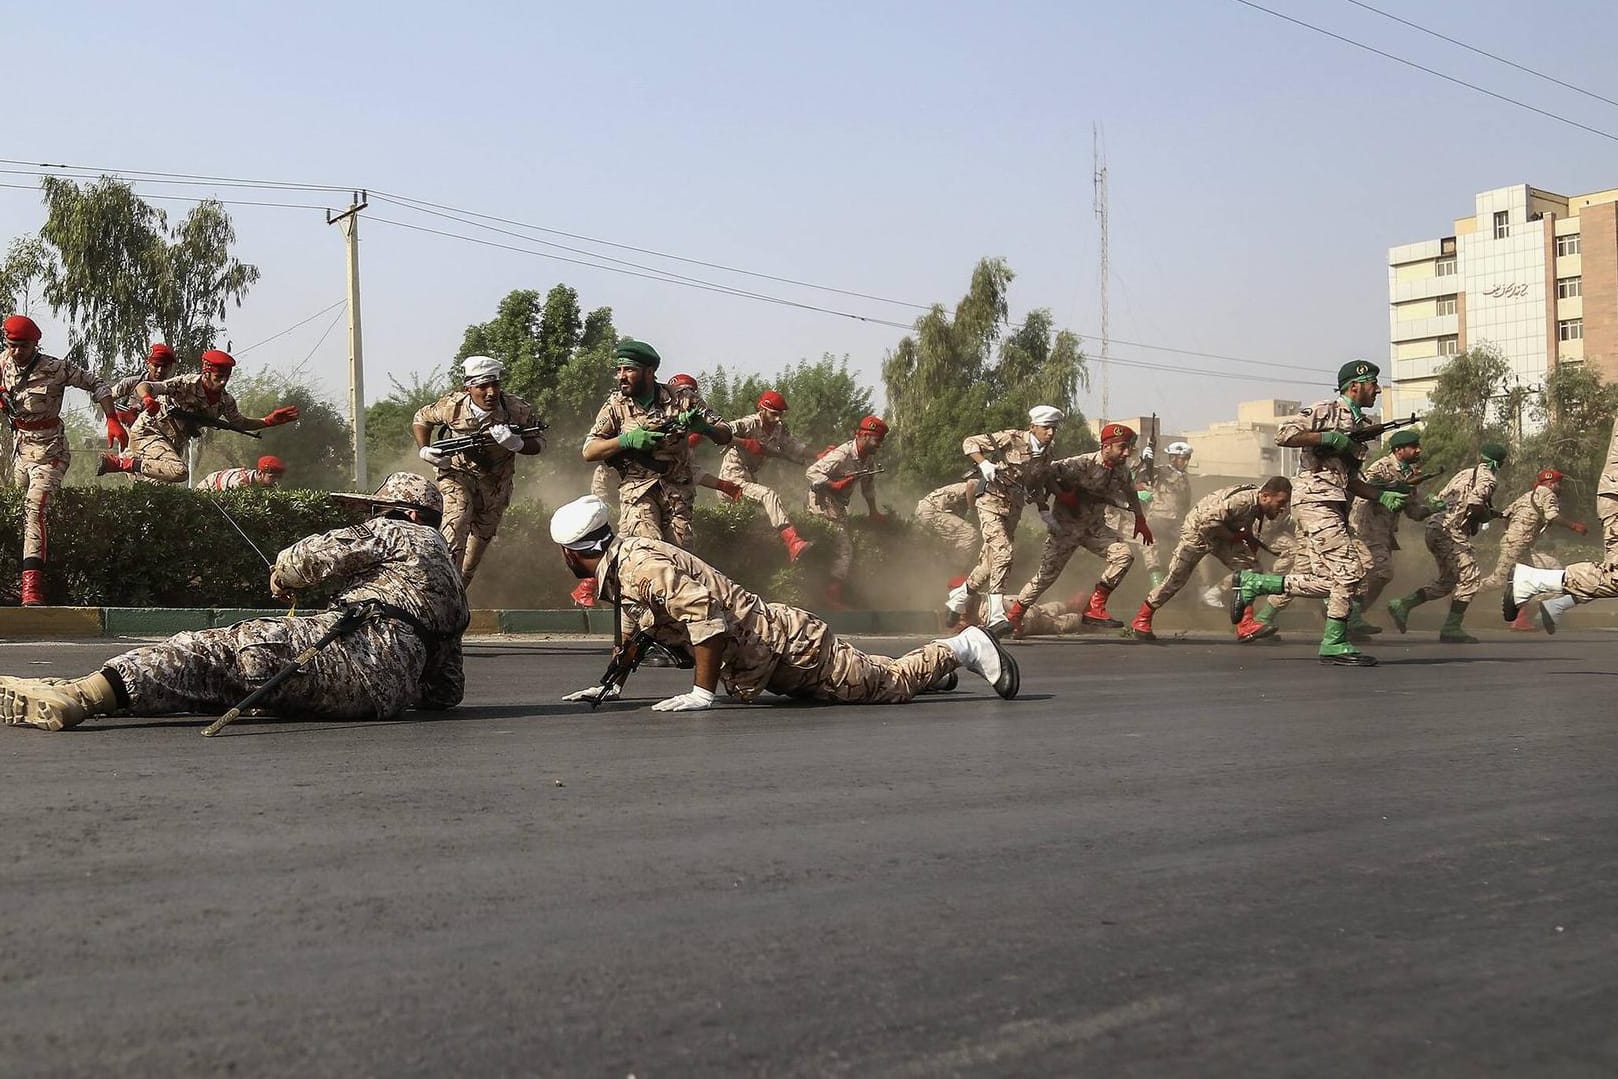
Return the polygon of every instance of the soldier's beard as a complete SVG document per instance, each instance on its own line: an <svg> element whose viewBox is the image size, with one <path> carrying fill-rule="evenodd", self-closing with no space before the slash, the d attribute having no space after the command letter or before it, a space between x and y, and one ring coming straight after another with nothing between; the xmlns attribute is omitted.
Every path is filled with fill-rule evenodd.
<svg viewBox="0 0 1618 1079"><path fill-rule="evenodd" d="M595 574L593 569L587 566L571 552L566 552L564 562L576 578L581 580L593 578Z"/></svg>

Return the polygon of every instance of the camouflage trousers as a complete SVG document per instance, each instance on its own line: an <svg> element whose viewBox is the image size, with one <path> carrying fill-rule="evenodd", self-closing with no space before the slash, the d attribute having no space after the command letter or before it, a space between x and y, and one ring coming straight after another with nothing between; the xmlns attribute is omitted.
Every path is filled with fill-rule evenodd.
<svg viewBox="0 0 1618 1079"><path fill-rule="evenodd" d="M1279 610L1288 605L1291 597L1327 598L1326 615L1329 619L1346 619L1354 602L1361 597L1365 569L1357 543L1348 530L1345 503L1307 503L1292 507L1295 526L1295 567L1285 577L1285 594L1272 599L1272 605Z"/></svg>
<svg viewBox="0 0 1618 1079"><path fill-rule="evenodd" d="M1021 508L1016 515L994 511L980 504L978 512L982 543L978 561L966 581L967 590L973 594L1004 594L1014 555L1013 538Z"/></svg>
<svg viewBox="0 0 1618 1079"><path fill-rule="evenodd" d="M22 569L40 569L47 557L46 509L49 501L60 489L70 461L70 456L65 437L59 435L46 441L26 440L17 446L13 464L13 483L24 491Z"/></svg>
<svg viewBox="0 0 1618 1079"><path fill-rule="evenodd" d="M1470 602L1481 587L1481 573L1471 544L1468 540L1457 537L1445 528L1428 528L1425 535L1426 545L1436 561L1440 575L1437 581L1423 586L1416 593L1423 602L1430 602L1452 594L1454 602Z"/></svg>
<svg viewBox="0 0 1618 1079"><path fill-rule="evenodd" d="M1611 562L1599 563L1582 562L1566 565L1564 573L1564 590L1579 603L1586 603L1593 600L1618 597L1618 566Z"/></svg>
<svg viewBox="0 0 1618 1079"><path fill-rule="evenodd" d="M1512 566L1520 562L1527 562L1527 556L1540 534L1540 529L1534 524L1517 525L1514 521L1502 535L1497 562L1493 572L1481 581L1480 588L1501 588Z"/></svg>
<svg viewBox="0 0 1618 1079"><path fill-rule="evenodd" d="M341 615L333 612L309 617L253 619L225 628L179 633L162 643L133 649L109 660L105 666L118 673L129 696L131 714L159 715L183 712L221 714L264 684L330 628ZM303 672L286 681L257 706L287 718L364 719L393 717L417 703L419 676L427 659L425 645L412 629L390 619L374 619L319 650Z"/></svg>
<svg viewBox="0 0 1618 1079"><path fill-rule="evenodd" d="M943 539L955 555L963 560L970 560L977 550L978 531L962 517L923 502L916 507L915 520L917 524Z"/></svg>
<svg viewBox="0 0 1618 1079"><path fill-rule="evenodd" d="M650 484L641 494L629 499L624 499L620 488L621 503L618 532L621 536L659 539L689 551L692 543L692 514L694 495L694 486L680 486L660 481Z"/></svg>
<svg viewBox="0 0 1618 1079"><path fill-rule="evenodd" d="M1025 610L1018 636L1023 637L1080 633L1085 631L1082 614L1059 603L1041 603Z"/></svg>
<svg viewBox="0 0 1618 1079"><path fill-rule="evenodd" d="M507 472L502 476L456 470L440 470L436 484L444 503L440 530L450 550L452 560L461 570L463 584L471 582L489 544L495 536L512 494L514 472Z"/></svg>
<svg viewBox="0 0 1618 1079"><path fill-rule="evenodd" d="M1373 535L1356 539L1358 553L1365 568L1362 582L1363 606L1368 609L1374 604L1393 576L1393 549L1390 536Z"/></svg>
<svg viewBox="0 0 1618 1079"><path fill-rule="evenodd" d="M865 653L843 640L832 636L826 639L822 661L815 669L807 671L782 665L775 669L767 685L770 691L781 694L842 703L869 704L894 704L907 702L945 673L957 669L959 664L949 647L937 640L897 658Z"/></svg>
<svg viewBox="0 0 1618 1079"><path fill-rule="evenodd" d="M834 581L846 581L852 571L853 551L847 512L835 502L826 500L831 512L819 505L816 500L811 500L809 507L810 512L824 520L830 527L830 540L834 548L833 559L830 568L830 578Z"/></svg>
<svg viewBox="0 0 1618 1079"><path fill-rule="evenodd" d="M1150 591L1144 602L1155 610L1161 607L1188 584L1204 557L1211 555L1232 571L1257 569L1257 559L1244 543L1226 541L1193 533L1182 537L1175 548L1164 580Z"/></svg>
<svg viewBox="0 0 1618 1079"><path fill-rule="evenodd" d="M1601 523L1604 554L1604 562L1618 564L1618 516L1604 516L1600 518ZM1598 500L1601 504L1600 508L1605 508L1605 501Z"/></svg>
<svg viewBox="0 0 1618 1079"><path fill-rule="evenodd" d="M1105 569L1097 585L1109 591L1117 587L1134 562L1134 553L1118 532L1108 525L1081 526L1068 524L1046 537L1035 576L1021 590L1015 599L1025 608L1032 607L1041 595L1055 584L1074 553L1082 547L1105 561Z"/></svg>
<svg viewBox="0 0 1618 1079"><path fill-rule="evenodd" d="M1142 563L1149 572L1161 572L1165 558L1172 560L1172 555L1177 552L1181 537L1180 532L1181 521L1173 518L1153 518L1148 516L1147 520L1148 526L1153 532L1155 542L1149 545L1137 539L1131 539L1131 543L1139 549Z"/></svg>
<svg viewBox="0 0 1618 1079"><path fill-rule="evenodd" d="M762 507L772 528L778 531L789 526L791 522L782 499L773 488L751 481L740 481L741 498L756 503Z"/></svg>
<svg viewBox="0 0 1618 1079"><path fill-rule="evenodd" d="M159 431L147 428L131 437L130 454L138 464L137 478L151 482L172 484L185 482L189 474L188 467L181 452Z"/></svg>

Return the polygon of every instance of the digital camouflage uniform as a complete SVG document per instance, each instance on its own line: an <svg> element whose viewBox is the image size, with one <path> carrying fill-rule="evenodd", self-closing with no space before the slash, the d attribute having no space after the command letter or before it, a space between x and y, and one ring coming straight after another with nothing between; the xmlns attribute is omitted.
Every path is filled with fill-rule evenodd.
<svg viewBox="0 0 1618 1079"><path fill-rule="evenodd" d="M1007 578L1014 558L1014 538L1024 506L1031 498L1041 509L1048 503L1045 489L1051 468L1051 458L1047 447L1035 453L1032 436L1027 429L1018 428L970 436L963 441L963 454L979 453L996 464L995 479L986 484L976 503L982 546L978 562L965 583L968 594L1000 594L1006 591Z"/></svg>
<svg viewBox="0 0 1618 1079"><path fill-rule="evenodd" d="M1154 609L1160 608L1189 582L1199 563L1210 554L1232 571L1257 568L1257 560L1246 543L1226 538L1222 533L1226 530L1232 533L1243 530L1257 537L1264 519L1257 485L1245 484L1223 488L1204 497L1184 517L1167 575L1146 597L1145 603Z"/></svg>
<svg viewBox="0 0 1618 1079"><path fill-rule="evenodd" d="M1272 598L1272 609L1282 608L1289 596L1327 598L1327 619L1347 620L1352 605L1360 597L1365 568L1358 547L1348 529L1348 483L1354 471L1341 454L1320 451L1319 447L1307 446L1300 448L1299 471L1293 482L1292 514L1298 547L1293 570L1285 576L1285 594ZM1278 446L1302 432L1338 431L1348 433L1373 425L1365 416L1355 417L1348 403L1340 396L1308 406L1279 425L1275 438ZM1356 464L1364 460L1368 450L1363 443L1353 443L1350 451Z"/></svg>
<svg viewBox="0 0 1618 1079"><path fill-rule="evenodd" d="M154 397L167 404L154 415L141 410L130 432L130 456L135 463L136 479L150 482L183 483L187 477L186 451L191 439L199 434L199 428L172 415L171 410L176 409L212 417L238 427L245 419L232 395L222 388L213 398L201 384L202 374L196 373L148 383Z"/></svg>
<svg viewBox="0 0 1618 1079"><path fill-rule="evenodd" d="M288 588L301 589L329 582L344 582L333 603L337 608L372 600L392 605L404 614L373 614L352 631L322 648L304 671L275 689L258 707L280 715L343 719L391 718L409 708L446 709L460 702L463 690L461 636L469 617L460 577L441 535L430 527L399 520L377 519L304 539L279 553L274 573ZM181 633L160 644L132 649L105 664L121 679L131 714L154 715L178 712L221 713L262 685L326 632L342 616L335 610L310 617L253 619L227 628Z"/></svg>
<svg viewBox="0 0 1618 1079"><path fill-rule="evenodd" d="M41 568L47 556L46 507L51 497L59 490L71 457L60 414L65 391L69 386L87 391L97 404L111 397L107 385L79 365L37 351L25 374L11 355L0 353L0 386L6 393L7 420L13 431L11 483L23 489L25 498L22 553L24 570Z"/></svg>
<svg viewBox="0 0 1618 1079"><path fill-rule="evenodd" d="M441 531L466 584L470 584L510 502L518 453L492 442L464 453L443 457L437 466L436 485L444 502ZM441 426L448 429L445 437L459 437L482 432L495 425L505 425L515 429L534 426L538 416L530 403L514 394L500 393L491 409L479 415L467 390L454 390L416 412L412 423L432 429ZM531 437L544 447L544 434Z"/></svg>
<svg viewBox="0 0 1618 1079"><path fill-rule="evenodd" d="M810 486L808 511L830 523L836 550L830 573L832 581L846 581L851 569L854 549L848 531L849 511L854 485L838 490L824 484L876 467L875 450L869 458L860 458L856 450L856 442L852 439L830 450L807 467L805 474ZM857 485L868 505L875 506L875 477L867 474L859 479Z"/></svg>
<svg viewBox="0 0 1618 1079"><path fill-rule="evenodd" d="M1156 468L1150 487L1152 497L1145 507L1147 520L1154 536L1154 544L1135 543L1143 548L1143 562L1147 570L1155 574L1162 569L1164 555L1159 552L1177 552L1182 522L1192 507L1189 474L1166 463Z"/></svg>
<svg viewBox="0 0 1618 1079"><path fill-rule="evenodd" d="M691 448L683 434L664 438L656 449L643 452L621 450L605 462L618 473L619 533L663 540L688 548L692 539L692 510L696 485ZM708 424L716 427L723 422L694 390L655 382L655 394L647 407L615 391L601 408L587 438L615 438L633 427L666 432L676 425L679 414L696 408Z"/></svg>
<svg viewBox="0 0 1618 1079"><path fill-rule="evenodd" d="M1495 570L1481 582L1481 588L1497 588L1502 586L1509 571L1515 563L1529 561L1527 554L1537 540L1560 515L1559 496L1551 486L1537 485L1512 502L1504 512L1504 530L1500 543L1499 556Z"/></svg>
<svg viewBox="0 0 1618 1079"><path fill-rule="evenodd" d="M813 457L804 444L792 436L785 420L778 421L772 429L767 429L762 416L756 413L728 422L733 437L731 442L725 446L719 479L741 485L741 497L762 505L772 528L779 530L792 525L783 502L776 490L757 482L756 470L769 456L804 465ZM761 456L752 454L740 444L743 438L756 440L764 446L765 454Z"/></svg>
<svg viewBox="0 0 1618 1079"><path fill-rule="evenodd" d="M942 538L962 560L971 559L978 549L978 531L965 519L973 504L972 492L980 480L964 480L934 489L917 502L914 515L917 524Z"/></svg>
<svg viewBox="0 0 1618 1079"><path fill-rule="evenodd" d="M827 624L809 612L765 600L735 584L701 559L669 543L637 537L617 537L597 566L596 593L602 600L623 602L626 613L633 607L641 628L649 628L663 645L688 647L724 638L720 677L730 695L750 701L763 692L845 703L903 703L960 665L947 644L934 641L897 659L863 653L832 633Z"/></svg>
<svg viewBox="0 0 1618 1079"><path fill-rule="evenodd" d="M1481 575L1471 541L1481 525L1488 522L1493 515L1491 500L1496 486L1495 471L1485 462L1454 475L1439 494L1447 508L1433 513L1427 522L1425 533L1426 545L1436 561L1440 575L1438 580L1417 590L1418 602L1429 602L1452 594L1456 603L1469 603L1481 586Z"/></svg>
<svg viewBox="0 0 1618 1079"><path fill-rule="evenodd" d="M1392 513L1378 501L1356 498L1350 510L1349 519L1350 529L1359 547L1359 552L1365 571L1362 587L1364 607L1368 609L1378 598L1393 576L1393 552L1401 549L1396 538L1400 515L1419 521L1431 514L1422 499L1413 496L1398 514ZM1417 467L1404 463L1390 453L1379 458L1362 471L1361 478L1368 484L1380 486L1409 482L1420 473Z"/></svg>
<svg viewBox="0 0 1618 1079"><path fill-rule="evenodd" d="M1098 585L1109 592L1117 587L1133 563L1135 555L1121 534L1106 522L1107 506L1134 506L1135 486L1129 467L1121 462L1111 467L1102 461L1102 450L1057 460L1050 465L1045 484L1055 499L1052 509L1058 528L1046 536L1037 573L1020 591L1016 600L1026 608L1032 607L1041 595L1057 581L1075 551L1082 547L1107 563Z"/></svg>

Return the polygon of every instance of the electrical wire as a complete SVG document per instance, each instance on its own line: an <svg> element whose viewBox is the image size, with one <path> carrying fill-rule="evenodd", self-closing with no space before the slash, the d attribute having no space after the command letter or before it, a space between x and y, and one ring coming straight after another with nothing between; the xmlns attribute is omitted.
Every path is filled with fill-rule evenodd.
<svg viewBox="0 0 1618 1079"><path fill-rule="evenodd" d="M277 339L326 314L339 307L345 306L347 302L345 298L301 320L269 337L232 352L232 356L240 356L261 346Z"/></svg>

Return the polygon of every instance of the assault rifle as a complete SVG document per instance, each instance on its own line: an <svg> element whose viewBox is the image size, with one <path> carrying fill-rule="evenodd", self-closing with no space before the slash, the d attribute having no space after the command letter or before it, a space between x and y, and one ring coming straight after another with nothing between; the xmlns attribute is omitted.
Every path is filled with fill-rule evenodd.
<svg viewBox="0 0 1618 1079"><path fill-rule="evenodd" d="M444 438L432 444L440 455L446 457L457 455L481 449L495 444L493 437L487 430L481 430L466 435ZM548 430L548 424L543 421L538 421L532 426L513 428L513 432L524 439L537 436Z"/></svg>
<svg viewBox="0 0 1618 1079"><path fill-rule="evenodd" d="M1349 438L1355 443L1369 443L1382 437L1386 432L1412 425L1420 422L1421 417L1412 413L1408 418L1390 420L1348 433Z"/></svg>
<svg viewBox="0 0 1618 1079"><path fill-rule="evenodd" d="M600 682L602 692L591 700L591 710L595 709L603 698L615 690L621 691L628 678L640 664L647 650L655 641L650 629L638 628L619 646L614 651Z"/></svg>
<svg viewBox="0 0 1618 1079"><path fill-rule="evenodd" d="M856 471L824 481L820 484L815 484L816 488L825 487L830 487L834 484L843 484L844 489L851 485L845 482L874 476L885 472L885 466L878 465L871 468ZM974 477L978 476L977 470L973 470L968 476Z"/></svg>
<svg viewBox="0 0 1618 1079"><path fill-rule="evenodd" d="M622 449L606 462L613 467L621 474L625 472L629 462L633 461L660 476L667 474L673 462L658 460L651 450ZM677 415L645 427L646 429L665 437L659 445L668 445L670 439L683 438L688 432L687 426L681 423Z"/></svg>
<svg viewBox="0 0 1618 1079"><path fill-rule="evenodd" d="M166 415L196 427L209 427L233 432L257 439L261 437L259 432L236 427L224 419L200 413L169 407Z"/></svg>

